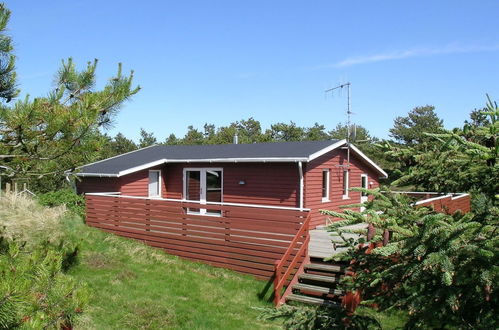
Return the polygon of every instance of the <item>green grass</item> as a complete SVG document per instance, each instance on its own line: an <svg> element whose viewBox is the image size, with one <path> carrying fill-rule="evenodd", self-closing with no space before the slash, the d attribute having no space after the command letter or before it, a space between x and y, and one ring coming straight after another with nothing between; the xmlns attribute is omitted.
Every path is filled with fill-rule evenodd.
<svg viewBox="0 0 499 330"><path fill-rule="evenodd" d="M383 313L378 312L373 309L365 307L359 307L356 312L361 315L374 317L381 323L382 329L387 330L404 329L404 326L407 321L408 317L407 313L400 311L383 312Z"/></svg>
<svg viewBox="0 0 499 330"><path fill-rule="evenodd" d="M34 245L47 238L55 242L62 238L79 244L80 249L79 264L69 270L69 274L79 281L86 283L91 292L91 299L82 316L77 322L76 329L280 329L280 323L256 319L262 313L257 309L274 306L268 299L273 287L267 287L267 283L235 272L185 260L165 253L158 249L149 247L138 241L118 237L84 225L80 218L64 212L64 208L46 208L29 199L12 195L0 199L0 225L5 237L17 237ZM380 321L384 329L402 329L406 317L403 313L379 313L369 308L359 308L358 313L374 316Z"/></svg>
<svg viewBox="0 0 499 330"><path fill-rule="evenodd" d="M81 249L80 264L73 268L69 273L77 279L86 282L91 290L92 296L84 316L78 324L78 328L91 329L157 329L162 328L185 329L260 329L279 328L279 324L256 320L260 312L252 307L272 307L267 298L259 298L266 286L265 282L227 270L187 261L146 246L140 242L117 237L83 225L79 219L65 217L65 229L73 239L80 242Z"/></svg>

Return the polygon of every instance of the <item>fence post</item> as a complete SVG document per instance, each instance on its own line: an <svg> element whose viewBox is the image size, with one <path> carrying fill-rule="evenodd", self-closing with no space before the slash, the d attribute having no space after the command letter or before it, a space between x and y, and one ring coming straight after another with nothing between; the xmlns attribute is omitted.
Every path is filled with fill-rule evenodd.
<svg viewBox="0 0 499 330"><path fill-rule="evenodd" d="M224 221L225 227L225 241L228 242L230 241L230 224L228 220L230 218L226 215L230 212L228 211L222 211L221 209L221 212L223 212L223 216L226 220Z"/></svg>
<svg viewBox="0 0 499 330"><path fill-rule="evenodd" d="M281 293L279 288L278 290L278 285L280 281L280 271L278 268L278 266L280 262L280 260L275 260L274 264L275 266L274 286L274 305L277 306L278 306L281 298Z"/></svg>
<svg viewBox="0 0 499 330"><path fill-rule="evenodd" d="M383 233L383 246L386 246L388 244L390 236L390 231L389 233L388 229L385 229Z"/></svg>
<svg viewBox="0 0 499 330"><path fill-rule="evenodd" d="M180 210L182 217L183 220L181 230L182 228L182 234L183 236L187 236L187 226L186 219L188 212L187 213L187 208L185 208L181 206L180 209Z"/></svg>
<svg viewBox="0 0 499 330"><path fill-rule="evenodd" d="M151 218L150 211L151 204L150 203L150 199L146 199L145 208L145 213L146 231L150 232L150 220L151 222L150 216Z"/></svg>
<svg viewBox="0 0 499 330"><path fill-rule="evenodd" d="M119 212L121 207L120 203L121 199L120 197L114 197L113 208L113 218L114 216L113 222L114 222L116 227L120 226L119 225Z"/></svg>
<svg viewBox="0 0 499 330"><path fill-rule="evenodd" d="M375 230L374 226L370 223L368 225L367 237L367 241L371 241L373 238L375 234Z"/></svg>

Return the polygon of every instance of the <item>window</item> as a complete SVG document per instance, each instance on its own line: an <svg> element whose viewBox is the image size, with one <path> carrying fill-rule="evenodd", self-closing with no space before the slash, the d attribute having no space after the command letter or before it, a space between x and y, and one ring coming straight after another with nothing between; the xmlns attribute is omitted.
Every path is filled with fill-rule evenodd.
<svg viewBox="0 0 499 330"><path fill-rule="evenodd" d="M223 201L223 172L221 168L184 168L184 198L190 201L198 202L202 205L208 205L203 208L189 208L186 210L190 213L196 213L204 215L221 215L220 210L209 210L209 202L220 203Z"/></svg>
<svg viewBox="0 0 499 330"><path fill-rule="evenodd" d="M161 182L161 171L159 170L150 170L149 172L149 176L148 193L149 197L161 197L160 180Z"/></svg>
<svg viewBox="0 0 499 330"><path fill-rule="evenodd" d="M328 169L324 169L322 172L322 202L326 202L329 201L329 185L330 187L329 180L329 171Z"/></svg>
<svg viewBox="0 0 499 330"><path fill-rule="evenodd" d="M368 176L366 174L362 174L361 177L361 187L365 189L368 189ZM367 193L363 192L361 194L362 197L366 197L367 195Z"/></svg>
<svg viewBox="0 0 499 330"><path fill-rule="evenodd" d="M349 172L348 170L344 170L343 173L343 198L345 199L349 198L349 190L348 192L349 186Z"/></svg>

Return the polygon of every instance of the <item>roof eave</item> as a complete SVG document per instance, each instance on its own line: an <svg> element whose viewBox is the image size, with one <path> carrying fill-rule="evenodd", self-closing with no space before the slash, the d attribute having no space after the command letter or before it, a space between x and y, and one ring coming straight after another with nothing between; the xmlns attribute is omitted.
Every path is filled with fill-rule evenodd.
<svg viewBox="0 0 499 330"><path fill-rule="evenodd" d="M81 172L76 174L77 176L86 177L119 177L157 166L167 163L231 163L244 162L248 163L261 162L265 163L270 162L307 162L309 158L305 157L269 157L265 158L221 158L199 159L163 159L141 165L124 170L120 171L116 174L102 173L89 173Z"/></svg>

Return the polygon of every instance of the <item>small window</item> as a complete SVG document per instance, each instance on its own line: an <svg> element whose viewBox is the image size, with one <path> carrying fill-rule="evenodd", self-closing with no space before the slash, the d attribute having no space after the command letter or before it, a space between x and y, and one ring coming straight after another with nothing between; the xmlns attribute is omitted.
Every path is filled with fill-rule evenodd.
<svg viewBox="0 0 499 330"><path fill-rule="evenodd" d="M160 182L161 175L159 170L150 170L149 173L149 178L148 191L149 197L161 197Z"/></svg>
<svg viewBox="0 0 499 330"><path fill-rule="evenodd" d="M329 171L328 169L324 169L322 172L322 201L324 202L329 201L329 185L330 187L329 180Z"/></svg>
<svg viewBox="0 0 499 330"><path fill-rule="evenodd" d="M343 198L348 198L349 190L349 172L348 170L344 170L343 173Z"/></svg>
<svg viewBox="0 0 499 330"><path fill-rule="evenodd" d="M368 179L367 175L363 174L362 176L361 174L361 187L365 189L368 189ZM363 192L361 194L362 198L363 197L367 196L367 193Z"/></svg>

